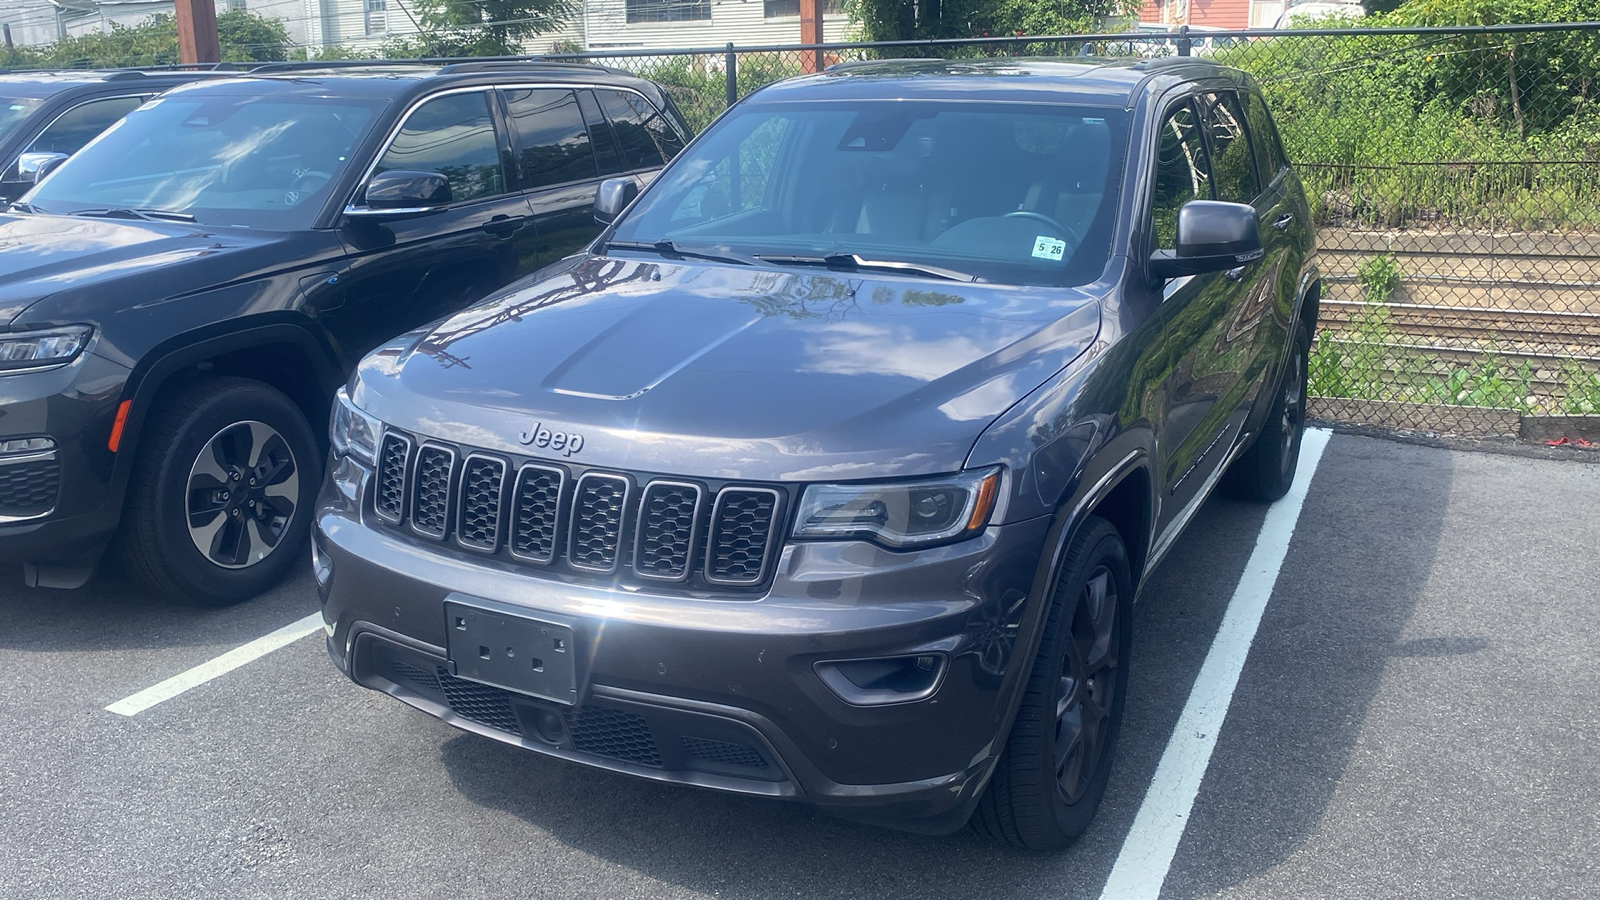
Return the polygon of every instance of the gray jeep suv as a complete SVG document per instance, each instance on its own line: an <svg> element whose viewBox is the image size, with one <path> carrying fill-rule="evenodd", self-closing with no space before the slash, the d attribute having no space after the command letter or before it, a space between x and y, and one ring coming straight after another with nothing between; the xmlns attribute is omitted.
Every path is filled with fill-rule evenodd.
<svg viewBox="0 0 1600 900"><path fill-rule="evenodd" d="M602 184L594 211L611 225L587 251L365 357L335 405L330 475L318 504L314 563L333 660L356 681L475 733L562 758L644 777L811 803L839 815L937 834L969 821L1028 848L1058 848L1085 830L1106 788L1128 681L1130 606L1140 585L1215 485L1263 501L1283 495L1295 471L1318 286L1308 208L1257 89L1242 73L1193 59L1136 61L904 61L849 65L764 88L736 106L693 142L636 200L631 181Z"/></svg>

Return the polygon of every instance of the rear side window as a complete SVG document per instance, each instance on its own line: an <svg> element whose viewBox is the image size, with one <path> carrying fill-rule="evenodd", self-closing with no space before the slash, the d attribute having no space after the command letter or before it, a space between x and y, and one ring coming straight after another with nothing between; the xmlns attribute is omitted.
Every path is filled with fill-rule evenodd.
<svg viewBox="0 0 1600 900"><path fill-rule="evenodd" d="M517 89L504 91L512 124L522 148L519 162L523 188L528 189L596 178L598 173L595 155L591 149L589 132L573 91L558 89Z"/></svg>
<svg viewBox="0 0 1600 900"><path fill-rule="evenodd" d="M375 171L408 170L434 172L444 175L450 184L453 203L504 194L504 179L500 164L497 141L486 92L475 92L443 96L424 103L409 116Z"/></svg>
<svg viewBox="0 0 1600 900"><path fill-rule="evenodd" d="M614 129L626 165L632 170L662 166L682 149L683 144L665 117L640 95L625 91L597 90L596 93Z"/></svg>
<svg viewBox="0 0 1600 900"><path fill-rule="evenodd" d="M1152 201L1152 225L1157 248L1176 249L1178 210L1188 201L1213 199L1211 183L1211 170L1199 124L1192 106L1187 102L1168 111L1161 125L1158 138L1158 161Z"/></svg>
<svg viewBox="0 0 1600 900"><path fill-rule="evenodd" d="M1276 129L1262 97L1258 94L1246 92L1245 97L1247 122L1251 135L1258 167L1263 181L1269 184L1287 164Z"/></svg>
<svg viewBox="0 0 1600 900"><path fill-rule="evenodd" d="M145 97L137 96L95 100L78 105L57 118L30 145L29 150L35 152L56 152L73 155L95 137L143 104Z"/></svg>
<svg viewBox="0 0 1600 900"><path fill-rule="evenodd" d="M1210 143L1216 193L1219 200L1241 203L1251 203L1262 192L1244 123L1244 116L1237 97L1233 92L1220 92L1201 97L1205 127Z"/></svg>
<svg viewBox="0 0 1600 900"><path fill-rule="evenodd" d="M592 145L601 175L610 175L624 171L627 167L623 162L616 145L612 131L592 93L588 91L579 91L577 95L583 118L588 127Z"/></svg>

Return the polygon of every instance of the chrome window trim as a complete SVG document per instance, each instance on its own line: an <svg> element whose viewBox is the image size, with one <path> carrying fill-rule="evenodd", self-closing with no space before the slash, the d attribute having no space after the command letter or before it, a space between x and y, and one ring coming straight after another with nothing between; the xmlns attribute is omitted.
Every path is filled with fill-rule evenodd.
<svg viewBox="0 0 1600 900"><path fill-rule="evenodd" d="M507 527L507 550L514 559L539 565L550 565L557 558L560 548L564 504L562 500L566 488L568 473L560 467L529 462L519 466L508 501L511 511ZM516 505L526 474L531 471L553 473L556 478L555 518L552 528L551 551L545 558L516 551L513 530L517 521Z"/></svg>
<svg viewBox="0 0 1600 900"><path fill-rule="evenodd" d="M629 505L632 498L632 479L618 473L593 471L585 473L576 480L571 500L568 528L567 563L572 569L584 572L600 574L612 574L618 571L622 557L624 532ZM583 492L585 482L591 479L603 479L621 482L623 486L617 532L617 544L611 565L603 568L580 564L577 560L573 550L578 522L577 507Z"/></svg>
<svg viewBox="0 0 1600 900"><path fill-rule="evenodd" d="M765 580L772 565L772 559L781 525L784 495L778 490L761 486L727 485L719 491L713 507L708 529L704 568L704 575L707 581L713 584L735 586L749 586L759 584ZM723 508L726 497L730 492L763 493L772 495L774 504L771 524L760 570L754 579L732 579L715 577L712 573L712 567L715 557L715 538L719 515Z"/></svg>
<svg viewBox="0 0 1600 900"><path fill-rule="evenodd" d="M468 482L468 470L475 459L497 464L500 468L499 483L499 502L493 537L488 545L469 542L463 538L459 522L454 533L456 543L465 549L492 554L498 551L501 535L506 532L507 480L506 476L510 469L510 464L504 459L488 453L474 450L467 453L462 460L462 472L455 492L458 510L465 507Z"/></svg>
<svg viewBox="0 0 1600 900"><path fill-rule="evenodd" d="M377 458L374 468L375 476L373 480L373 513L382 521L395 526L401 525L407 514L411 492L409 477L416 450L416 445L410 436L395 430L385 428L379 441ZM382 488L383 468L383 446L391 436L404 443L406 451L401 473L401 487L400 510L397 516L391 517L378 507L378 495Z"/></svg>
<svg viewBox="0 0 1600 900"><path fill-rule="evenodd" d="M636 516L632 566L635 575L643 579L668 583L680 583L686 581L695 569L693 562L696 550L696 544L699 530L698 526L706 492L700 485L691 482L668 480L651 480L642 489ZM656 487L673 488L687 488L693 490L695 498L691 519L690 537L682 574L674 576L659 575L647 572L641 566L642 539L648 503L652 492Z"/></svg>
<svg viewBox="0 0 1600 900"><path fill-rule="evenodd" d="M429 449L435 449L448 454L450 462L446 479L453 479L455 475L455 467L459 460L459 455L454 447L426 439L416 449L415 459L410 467L411 472L407 482L410 489L407 510L411 531L420 536L442 541L449 535L455 490L447 483L444 493L445 507L440 531L436 534L417 526L415 507L419 493L416 487L417 472L420 465L422 452Z"/></svg>

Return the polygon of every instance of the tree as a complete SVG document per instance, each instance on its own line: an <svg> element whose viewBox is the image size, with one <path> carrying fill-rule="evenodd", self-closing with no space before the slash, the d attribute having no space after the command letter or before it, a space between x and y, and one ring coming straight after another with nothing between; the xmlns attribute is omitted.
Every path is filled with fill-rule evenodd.
<svg viewBox="0 0 1600 900"><path fill-rule="evenodd" d="M416 0L410 5L420 30L418 34L391 39L384 50L386 56L486 56L515 55L523 52L523 42L529 38L557 30L580 8L580 0Z"/></svg>
<svg viewBox="0 0 1600 900"><path fill-rule="evenodd" d="M846 9L866 40L909 40L984 36L1085 34L1099 30L1101 19L1134 15L1141 5L1140 0L921 0L846 0Z"/></svg>
<svg viewBox="0 0 1600 900"><path fill-rule="evenodd" d="M175 64L179 59L176 23L170 14L156 14L132 27L113 23L108 30L65 39L49 46L0 51L0 64L17 68L99 68ZM218 15L217 20L222 60L232 62L261 62L287 60L290 39L282 22L241 10L232 10Z"/></svg>

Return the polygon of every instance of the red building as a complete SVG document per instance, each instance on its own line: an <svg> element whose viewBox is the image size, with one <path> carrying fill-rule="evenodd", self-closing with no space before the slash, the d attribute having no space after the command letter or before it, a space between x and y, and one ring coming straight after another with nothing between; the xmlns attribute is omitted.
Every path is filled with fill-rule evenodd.
<svg viewBox="0 0 1600 900"><path fill-rule="evenodd" d="M1271 27L1284 8L1284 0L1144 0L1139 16L1141 22L1151 24L1186 25L1208 28L1235 30L1253 27Z"/></svg>

